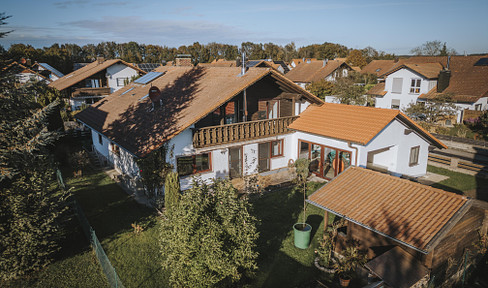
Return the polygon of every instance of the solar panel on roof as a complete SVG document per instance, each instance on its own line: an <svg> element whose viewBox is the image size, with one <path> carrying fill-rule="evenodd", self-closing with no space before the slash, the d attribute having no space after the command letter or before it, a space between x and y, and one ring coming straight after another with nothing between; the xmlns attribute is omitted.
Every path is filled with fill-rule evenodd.
<svg viewBox="0 0 488 288"><path fill-rule="evenodd" d="M246 65L248 67L253 67L260 63L262 61L258 60L251 60L247 62Z"/></svg>
<svg viewBox="0 0 488 288"><path fill-rule="evenodd" d="M46 63L39 63L39 64L52 72L57 76L60 78L64 76L65 75L50 65Z"/></svg>
<svg viewBox="0 0 488 288"><path fill-rule="evenodd" d="M136 79L134 82L135 83L142 84L146 84L163 75L165 73L159 72L150 72L140 78Z"/></svg>
<svg viewBox="0 0 488 288"><path fill-rule="evenodd" d="M488 58L481 58L473 65L476 66L488 66Z"/></svg>

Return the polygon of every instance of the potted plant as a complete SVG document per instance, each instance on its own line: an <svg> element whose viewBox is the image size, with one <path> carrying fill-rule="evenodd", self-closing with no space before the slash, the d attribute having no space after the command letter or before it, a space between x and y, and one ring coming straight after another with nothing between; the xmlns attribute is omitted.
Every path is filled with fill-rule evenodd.
<svg viewBox="0 0 488 288"><path fill-rule="evenodd" d="M307 159L299 159L294 163L296 176L295 181L298 187L303 189L303 222L294 224L293 226L294 232L294 243L295 247L302 249L306 249L309 247L312 228L309 224L306 223L306 202L307 180L309 173L309 169L310 161Z"/></svg>
<svg viewBox="0 0 488 288"><path fill-rule="evenodd" d="M339 277L340 283L342 287L348 287L348 286L353 275L358 266L361 266L365 264L367 260L367 257L365 253L359 250L357 242L350 244L346 249L342 251L342 257L338 257L336 262L334 266Z"/></svg>
<svg viewBox="0 0 488 288"><path fill-rule="evenodd" d="M337 238L338 228L343 227L345 222L344 223L344 219L342 219L333 223L329 230L324 232L322 239L319 240L319 247L316 252L317 255L314 262L315 266L320 270L329 273L334 273L337 271L334 267L336 261L333 256L333 252L335 249L335 245ZM328 221L325 218L324 221Z"/></svg>

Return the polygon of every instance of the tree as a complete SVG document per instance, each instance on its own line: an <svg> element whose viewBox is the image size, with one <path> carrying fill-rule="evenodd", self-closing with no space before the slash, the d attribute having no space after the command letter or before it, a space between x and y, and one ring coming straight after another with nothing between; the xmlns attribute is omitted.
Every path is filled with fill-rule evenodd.
<svg viewBox="0 0 488 288"><path fill-rule="evenodd" d="M0 13L0 25L4 25L8 23L4 21L11 17L12 16L8 16L3 12L4 13ZM8 34L12 32L12 30L10 31L6 31L0 32L0 38L3 38Z"/></svg>
<svg viewBox="0 0 488 288"><path fill-rule="evenodd" d="M160 240L163 268L169 270L170 274L169 283L174 287L225 287L233 286L244 274L257 269L256 260L257 254L254 250L258 234L256 230L256 219L249 213L250 205L244 195L239 195L237 191L228 180L216 180L210 184L206 184L198 179L194 179L193 186L182 195L178 206L165 211L164 217L161 221L161 229Z"/></svg>
<svg viewBox="0 0 488 288"><path fill-rule="evenodd" d="M426 42L420 46L413 48L410 52L418 56L437 56L456 55L457 53L454 49L450 48L446 48L446 43L443 44L442 42L438 40L433 40L435 41L428 41Z"/></svg>
<svg viewBox="0 0 488 288"><path fill-rule="evenodd" d="M294 165L295 167L295 172L296 176L293 183L297 184L298 188L302 189L303 195L303 220L302 225L303 223L303 229L305 229L306 223L306 199L307 185L309 173L310 160L305 158L301 158L296 160Z"/></svg>
<svg viewBox="0 0 488 288"><path fill-rule="evenodd" d="M14 73L3 64L0 68L0 208L0 280L8 280L42 268L52 261L54 255L59 249L59 241L63 236L63 223L66 218L68 192L56 187L54 174L55 164L49 149L58 137L58 132L48 130L48 120L52 114L59 113L57 100L42 108L34 99L34 94L39 93L32 84L16 87Z"/></svg>
<svg viewBox="0 0 488 288"><path fill-rule="evenodd" d="M365 91L364 86L354 82L351 78L347 77L342 77L337 80L334 86L334 94L339 102L343 104L352 105L357 105L362 106L374 100L364 95Z"/></svg>
<svg viewBox="0 0 488 288"><path fill-rule="evenodd" d="M178 173L176 172L169 172L166 177L165 184L165 199L164 204L167 210L168 209L173 209L177 206L180 199L180 187Z"/></svg>
<svg viewBox="0 0 488 288"><path fill-rule="evenodd" d="M408 107L404 109L404 113L413 119L423 121L429 124L435 124L440 121L452 118L453 116L457 114L457 109L452 98L450 94L444 93L446 94L440 94L431 99L426 102L421 102L411 103Z"/></svg>
<svg viewBox="0 0 488 288"><path fill-rule="evenodd" d="M311 83L307 85L306 89L311 93L323 100L325 101L325 96L327 96L332 95L332 94L334 90L334 84L331 82L321 79L323 80L316 81Z"/></svg>
<svg viewBox="0 0 488 288"><path fill-rule="evenodd" d="M366 60L363 56L363 53L359 50L352 50L349 54L346 60L347 63L353 66L356 66L362 68L367 65L367 61Z"/></svg>

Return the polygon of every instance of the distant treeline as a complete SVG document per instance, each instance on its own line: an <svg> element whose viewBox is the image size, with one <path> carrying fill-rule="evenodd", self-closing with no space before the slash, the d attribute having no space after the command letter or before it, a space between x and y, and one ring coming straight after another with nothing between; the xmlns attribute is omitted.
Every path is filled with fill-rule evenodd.
<svg viewBox="0 0 488 288"><path fill-rule="evenodd" d="M109 59L118 58L131 63L160 63L164 61L172 61L179 54L192 54L195 63L206 63L217 59L236 60L239 56L241 51L245 52L248 59L253 60L270 58L276 60L290 61L295 58L305 58L330 59L347 57L351 51L356 51L343 45L331 43L315 44L297 48L293 42L283 46L270 43L260 43L244 42L241 46L216 43L201 44L196 42L189 46L182 46L175 48L164 46L140 44L133 42L124 43L102 42L96 45L90 44L82 46L74 44L55 44L51 46L37 49L30 45L20 44L12 44L7 51L0 46L1 57L5 60L13 60L17 61L24 57L34 61L47 63L64 73L72 72L73 63L81 63L92 62L99 56ZM367 63L374 59L392 59L396 56L369 47L359 50Z"/></svg>

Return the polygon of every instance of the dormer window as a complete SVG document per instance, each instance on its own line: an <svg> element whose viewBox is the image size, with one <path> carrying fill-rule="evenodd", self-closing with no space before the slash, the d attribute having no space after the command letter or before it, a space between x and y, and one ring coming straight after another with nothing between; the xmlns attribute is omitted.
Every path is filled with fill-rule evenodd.
<svg viewBox="0 0 488 288"><path fill-rule="evenodd" d="M412 93L416 94L420 93L420 91L421 79L412 79L411 82L410 93Z"/></svg>

